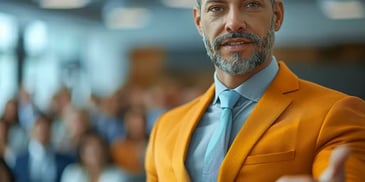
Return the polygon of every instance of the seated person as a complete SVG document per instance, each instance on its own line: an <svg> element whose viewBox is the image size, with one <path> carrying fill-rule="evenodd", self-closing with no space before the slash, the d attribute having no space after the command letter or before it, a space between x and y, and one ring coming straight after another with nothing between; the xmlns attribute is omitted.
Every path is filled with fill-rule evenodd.
<svg viewBox="0 0 365 182"><path fill-rule="evenodd" d="M47 115L39 114L31 130L31 137L28 149L24 154L20 154L16 159L15 164L13 171L17 182L60 182L60 177L64 169L69 163L74 162L72 157L54 152L50 146L51 126L51 120Z"/></svg>
<svg viewBox="0 0 365 182"><path fill-rule="evenodd" d="M62 175L61 182L123 182L127 181L124 174L116 167L110 162L108 147L107 143L103 139L102 137L95 132L91 131L87 131L80 141L79 150L79 163L69 164Z"/></svg>

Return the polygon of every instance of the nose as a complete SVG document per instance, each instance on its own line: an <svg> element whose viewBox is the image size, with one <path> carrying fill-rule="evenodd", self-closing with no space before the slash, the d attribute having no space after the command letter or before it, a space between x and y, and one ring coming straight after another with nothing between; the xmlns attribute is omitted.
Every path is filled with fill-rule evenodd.
<svg viewBox="0 0 365 182"><path fill-rule="evenodd" d="M246 23L244 19L244 15L241 14L239 10L236 10L232 9L228 12L225 24L225 28L227 32L241 32L245 30L246 28Z"/></svg>

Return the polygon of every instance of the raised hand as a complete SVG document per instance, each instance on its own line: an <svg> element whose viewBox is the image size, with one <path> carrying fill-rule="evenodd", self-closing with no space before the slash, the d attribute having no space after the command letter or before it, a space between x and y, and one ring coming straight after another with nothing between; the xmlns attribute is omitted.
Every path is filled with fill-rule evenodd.
<svg viewBox="0 0 365 182"><path fill-rule="evenodd" d="M329 165L325 171L323 173L319 179L318 182L345 182L345 163L350 153L350 149L345 145L344 146L340 146L335 149L332 154L330 160ZM284 176L277 180L277 182L316 182L316 181L312 176L304 175L300 175L296 176Z"/></svg>

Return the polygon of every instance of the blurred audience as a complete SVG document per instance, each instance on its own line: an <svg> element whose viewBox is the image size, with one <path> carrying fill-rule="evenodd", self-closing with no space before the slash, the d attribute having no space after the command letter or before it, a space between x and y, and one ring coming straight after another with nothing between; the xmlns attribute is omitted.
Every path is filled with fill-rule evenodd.
<svg viewBox="0 0 365 182"><path fill-rule="evenodd" d="M126 172L129 176L129 181L137 182L141 182L145 181L144 162L144 156L148 138L146 131L146 119L145 110L140 106L132 106L125 114L124 119L124 123L127 131L126 138L118 140L112 143L111 148L112 159L116 164L119 168Z"/></svg>
<svg viewBox="0 0 365 182"><path fill-rule="evenodd" d="M1 156L0 159L0 182L15 182L15 180L14 176L11 171L9 167L5 161Z"/></svg>
<svg viewBox="0 0 365 182"><path fill-rule="evenodd" d="M61 120L66 116L68 111L72 108L73 104L72 103L72 99L71 92L69 88L65 86L62 86L55 94L52 99L50 107L50 111L55 119L59 119Z"/></svg>
<svg viewBox="0 0 365 182"><path fill-rule="evenodd" d="M125 130L122 119L118 93L112 94L114 95L103 97L99 97L93 96L93 101L95 106L95 110L93 110L92 115L92 122L93 126L96 130L109 144L113 142L117 139L125 137Z"/></svg>
<svg viewBox="0 0 365 182"><path fill-rule="evenodd" d="M32 128L28 151L23 154L19 155L16 159L15 165L13 170L16 178L17 182L60 182L60 177L64 169L69 163L73 162L73 159L69 156L57 153L53 151L50 145L51 131L51 125L52 119L47 116L43 114L39 114Z"/></svg>
<svg viewBox="0 0 365 182"><path fill-rule="evenodd" d="M95 132L90 131L85 134L81 140L79 147L79 161L80 162L68 165L62 175L61 181L64 182L127 182L126 176L116 167L111 163L109 155L108 145L102 137Z"/></svg>
<svg viewBox="0 0 365 182"><path fill-rule="evenodd" d="M1 117L0 119L0 157L6 162L8 166L12 167L14 165L15 161L15 152L10 148L8 144L9 138L8 139L9 129L9 123L5 122Z"/></svg>
<svg viewBox="0 0 365 182"><path fill-rule="evenodd" d="M62 140L57 139L58 135L53 135L52 138L53 138L53 142L56 141L53 145L56 151L63 153L69 154L75 156L77 155L77 149L79 145L82 136L85 132L91 128L91 126L89 113L86 109L73 108L73 109L69 111L67 116L65 118L67 122L64 122L64 127L65 127L63 132L65 132L63 136ZM54 131L58 129L54 124L52 130L53 131Z"/></svg>
<svg viewBox="0 0 365 182"><path fill-rule="evenodd" d="M19 122L22 127L28 132L32 127L36 117L37 109L34 104L32 98L32 97L28 91L22 86L19 88L18 95L18 112Z"/></svg>
<svg viewBox="0 0 365 182"><path fill-rule="evenodd" d="M168 110L167 109L166 102L167 103L163 86L161 84L157 84L145 90L144 99L144 104L146 108L146 129L148 135L150 133L155 122L161 114Z"/></svg>
<svg viewBox="0 0 365 182"><path fill-rule="evenodd" d="M24 128L19 124L18 115L18 103L16 99L11 99L6 103L3 115L3 121L7 123L9 128L8 131L8 138L7 145L10 150L16 155L23 152L26 149L28 141L28 133L25 128Z"/></svg>
<svg viewBox="0 0 365 182"><path fill-rule="evenodd" d="M73 121L69 121L69 117L75 108L74 107L72 103L71 93L69 89L64 86L60 88L58 92L56 92L51 101L49 112L53 119L51 128L52 132L51 138L51 142L55 150L58 151L64 152L68 146L69 144L69 138L66 126Z"/></svg>
<svg viewBox="0 0 365 182"><path fill-rule="evenodd" d="M118 181L136 182L145 181L144 158L149 133L157 118L168 109L188 101L201 90L193 87L184 87L174 78L164 77L152 85L144 86L133 84L126 84L113 94L100 97L92 95L92 101L81 108L77 107L72 98L72 89L64 86L55 93L48 108L43 111L39 110L33 102L32 97L26 89L19 87L18 98L10 99L6 104L0 118L0 158L5 165L1 164L0 169L0 182L14 181L19 182L60 182L62 177L62 182L101 182L105 181L109 182Z"/></svg>

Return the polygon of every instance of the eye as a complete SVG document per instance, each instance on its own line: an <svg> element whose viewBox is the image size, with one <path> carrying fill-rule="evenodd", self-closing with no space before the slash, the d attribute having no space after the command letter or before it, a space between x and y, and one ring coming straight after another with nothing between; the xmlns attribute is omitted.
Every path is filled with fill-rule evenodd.
<svg viewBox="0 0 365 182"><path fill-rule="evenodd" d="M253 9L261 7L261 6L260 2L256 1L251 1L253 2L249 2L246 4L246 8L252 8Z"/></svg>
<svg viewBox="0 0 365 182"><path fill-rule="evenodd" d="M224 10L223 9L223 8L215 6L208 9L209 12L216 12Z"/></svg>
<svg viewBox="0 0 365 182"><path fill-rule="evenodd" d="M224 8L219 6L213 6L209 8L208 7L208 12L214 12L212 13L216 12L220 12L224 10Z"/></svg>

